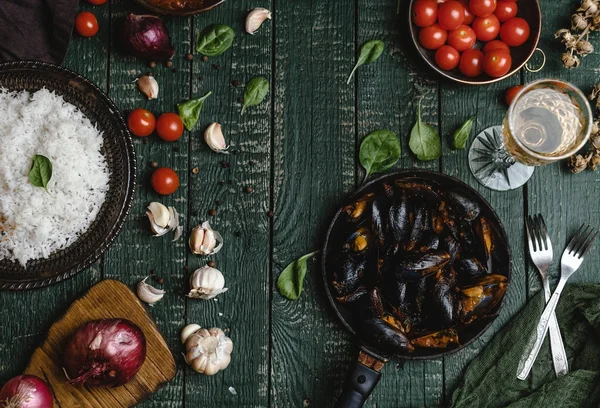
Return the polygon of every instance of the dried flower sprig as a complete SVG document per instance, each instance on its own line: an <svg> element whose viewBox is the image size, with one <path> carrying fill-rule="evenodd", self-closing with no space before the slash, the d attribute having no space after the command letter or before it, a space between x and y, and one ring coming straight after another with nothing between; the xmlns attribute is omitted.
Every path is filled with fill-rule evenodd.
<svg viewBox="0 0 600 408"><path fill-rule="evenodd" d="M561 59L564 67L568 69L575 68L579 66L581 62L580 58L590 54L594 52L594 46L589 40L589 35L590 31L600 31L600 0L581 0L580 6L571 17L571 29L563 28L558 30L555 34L555 38L560 40L565 46L566 52L562 54Z"/></svg>
<svg viewBox="0 0 600 408"><path fill-rule="evenodd" d="M587 169L594 170L600 166L600 119L597 118L592 124L590 136L590 147L587 153L583 154L576 154L570 157L568 164L569 169L574 173L579 173ZM600 111L600 82L594 86L588 97L591 101L596 100L596 105L597 111Z"/></svg>

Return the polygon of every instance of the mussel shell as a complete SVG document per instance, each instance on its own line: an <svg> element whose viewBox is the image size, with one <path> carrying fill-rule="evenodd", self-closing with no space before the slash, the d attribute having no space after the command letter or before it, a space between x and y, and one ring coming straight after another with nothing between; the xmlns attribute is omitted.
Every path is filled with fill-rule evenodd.
<svg viewBox="0 0 600 408"><path fill-rule="evenodd" d="M477 201L470 198L465 194L456 190L453 190L443 193L450 210L456 214L457 216L470 222L474 220L479 216L481 209Z"/></svg>
<svg viewBox="0 0 600 408"><path fill-rule="evenodd" d="M417 179L403 179L399 180L396 180L395 185L401 189L406 190L410 199L418 201L425 202L432 206L438 204L440 197L433 187L429 184Z"/></svg>
<svg viewBox="0 0 600 408"><path fill-rule="evenodd" d="M397 255L398 263L395 269L396 277L400 279L417 280L432 274L443 268L450 260L450 255L448 252L439 250L430 250L423 252L415 252L407 255L401 254Z"/></svg>
<svg viewBox="0 0 600 408"><path fill-rule="evenodd" d="M359 286L355 291L346 295L336 297L336 300L341 303L346 304L350 304L359 301L363 296L367 295L368 291L366 287L364 286Z"/></svg>
<svg viewBox="0 0 600 408"><path fill-rule="evenodd" d="M455 260L460 250L460 246L457 240L452 234L448 232L442 236L438 246L438 249L448 252L450 255L451 263Z"/></svg>
<svg viewBox="0 0 600 408"><path fill-rule="evenodd" d="M432 230L426 232L422 236L418 248L417 248L419 252L425 252L431 250L435 250L439 249L440 241L440 237Z"/></svg>
<svg viewBox="0 0 600 408"><path fill-rule="evenodd" d="M427 313L428 319L435 327L449 327L454 324L456 317L457 302L456 291L456 273L451 267L447 267L437 272L430 282L430 288L428 291Z"/></svg>
<svg viewBox="0 0 600 408"><path fill-rule="evenodd" d="M475 280L489 273L486 269L477 258L463 258L465 259L456 260L454 264L455 269L458 274L458 278L461 284L466 284Z"/></svg>
<svg viewBox="0 0 600 408"><path fill-rule="evenodd" d="M363 340L369 344L384 352L392 354L394 353L409 352L413 351L414 348L407 336L400 330L388 324L380 318L371 318L362 322L359 333Z"/></svg>
<svg viewBox="0 0 600 408"><path fill-rule="evenodd" d="M404 246L406 251L412 251L416 247L417 247L423 236L426 231L430 229L429 218L429 213L427 208L423 207L419 207L416 211L413 224L412 225L408 240Z"/></svg>
<svg viewBox="0 0 600 408"><path fill-rule="evenodd" d="M494 273L493 268L492 256L497 240L497 236L490 222L485 217L481 217L474 225L474 234L479 244L481 256L482 256L486 266L490 273Z"/></svg>
<svg viewBox="0 0 600 408"><path fill-rule="evenodd" d="M368 193L363 196L354 202L344 207L343 210L347 215L350 221L355 222L361 219L365 213L368 207L368 204L372 201L374 197L374 193Z"/></svg>
<svg viewBox="0 0 600 408"><path fill-rule="evenodd" d="M450 328L421 336L411 340L411 343L415 346L427 348L446 348L450 345L460 345L459 335L456 329Z"/></svg>
<svg viewBox="0 0 600 408"><path fill-rule="evenodd" d="M407 196L405 191L401 191L399 195L389 209L388 218L389 228L397 242L403 243L408 239L411 229L412 220L414 216L411 211Z"/></svg>
<svg viewBox="0 0 600 408"><path fill-rule="evenodd" d="M348 252L343 252L339 259L340 260L339 265L334 270L332 284L337 298L338 297L344 297L356 291L360 285L361 281L365 275L369 266L368 258L361 256L351 256Z"/></svg>
<svg viewBox="0 0 600 408"><path fill-rule="evenodd" d="M381 200L374 200L372 204L371 219L371 229L374 235L380 248L384 248L386 243L388 232L388 226L387 217L389 213L389 205L385 202Z"/></svg>
<svg viewBox="0 0 600 408"><path fill-rule="evenodd" d="M477 279L470 285L459 289L459 317L465 323L471 322L481 316L489 315L491 311L503 297L506 291L507 285L507 280L505 276L494 274L488 274Z"/></svg>
<svg viewBox="0 0 600 408"><path fill-rule="evenodd" d="M356 254L364 253L370 250L373 246L373 234L367 228L361 227L355 231L349 236L344 245L344 249L351 253Z"/></svg>

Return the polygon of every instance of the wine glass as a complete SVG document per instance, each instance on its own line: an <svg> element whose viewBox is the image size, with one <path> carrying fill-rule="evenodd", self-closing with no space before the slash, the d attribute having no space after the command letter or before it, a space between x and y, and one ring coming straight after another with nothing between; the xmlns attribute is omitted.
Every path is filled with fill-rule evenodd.
<svg viewBox="0 0 600 408"><path fill-rule="evenodd" d="M526 85L515 97L510 105L502 126L494 126L486 129L477 135L470 148L468 157L470 168L476 179L485 186L494 190L503 191L518 188L528 181L534 170L534 166L545 165L569 157L583 147L589 138L592 125L592 111L584 94L572 84L554 79L542 79Z"/></svg>

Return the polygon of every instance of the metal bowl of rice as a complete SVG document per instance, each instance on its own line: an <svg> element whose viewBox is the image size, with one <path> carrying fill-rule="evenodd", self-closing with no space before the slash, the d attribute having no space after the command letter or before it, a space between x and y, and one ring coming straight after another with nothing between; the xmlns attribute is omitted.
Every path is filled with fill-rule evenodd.
<svg viewBox="0 0 600 408"><path fill-rule="evenodd" d="M13 62L0 64L0 124L4 127L0 132L0 180L0 290L23 290L43 287L69 278L91 265L107 250L121 229L131 207L136 183L136 165L133 144L125 122L113 102L91 82L76 73L61 67L41 62ZM50 157L54 174L45 188L37 187L28 176L36 154ZM7 115L11 120L1 122Z"/></svg>

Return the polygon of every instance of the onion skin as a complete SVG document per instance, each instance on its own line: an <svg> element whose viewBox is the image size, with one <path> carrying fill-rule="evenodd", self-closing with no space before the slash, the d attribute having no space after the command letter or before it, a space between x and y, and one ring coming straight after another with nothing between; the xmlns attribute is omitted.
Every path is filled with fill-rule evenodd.
<svg viewBox="0 0 600 408"><path fill-rule="evenodd" d="M136 15L130 12L126 18L122 34L122 38L124 46L128 52L140 58L150 61L162 61L171 59L175 52L166 26L161 18L153 15Z"/></svg>
<svg viewBox="0 0 600 408"><path fill-rule="evenodd" d="M0 407L15 408L53 408L53 396L51 391L46 382L36 376L30 375L21 375L11 379L4 385L0 391Z"/></svg>
<svg viewBox="0 0 600 408"><path fill-rule="evenodd" d="M131 380L143 365L146 355L146 339L141 329L130 321L123 319L103 319L89 322L79 327L69 341L64 351L63 360L64 368L70 384L77 385L115 387L126 383Z"/></svg>

